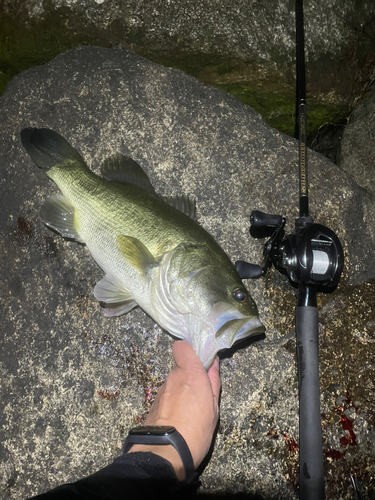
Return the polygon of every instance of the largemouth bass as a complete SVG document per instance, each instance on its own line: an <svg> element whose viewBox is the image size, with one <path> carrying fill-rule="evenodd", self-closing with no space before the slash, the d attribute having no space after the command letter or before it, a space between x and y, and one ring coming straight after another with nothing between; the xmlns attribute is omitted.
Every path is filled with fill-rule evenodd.
<svg viewBox="0 0 375 500"><path fill-rule="evenodd" d="M258 317L257 308L227 255L215 241L195 220L195 204L187 197L163 198L157 195L146 174L136 162L122 155L113 156L105 160L101 168L102 178L90 170L81 156L65 139L52 130L28 128L21 131L21 142L32 159L57 185L63 194L49 197L41 208L40 216L43 222L62 236L84 243L106 275L95 285L94 296L103 305L106 316L120 316L138 305L164 329L175 337L189 341L207 370L210 366L219 350L229 348L237 341L265 330Z"/></svg>

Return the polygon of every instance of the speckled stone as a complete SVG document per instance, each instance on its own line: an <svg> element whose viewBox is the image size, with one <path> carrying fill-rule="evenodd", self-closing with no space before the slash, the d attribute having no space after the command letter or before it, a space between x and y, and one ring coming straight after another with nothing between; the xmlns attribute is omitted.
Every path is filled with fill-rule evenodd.
<svg viewBox="0 0 375 500"><path fill-rule="evenodd" d="M375 181L374 156L375 130L375 85L372 85L367 91L354 110L346 127L345 127L341 143L339 165L352 176L359 185L374 195L375 195Z"/></svg>
<svg viewBox="0 0 375 500"><path fill-rule="evenodd" d="M266 125L259 115L224 92L205 86L190 76L152 63L128 51L117 49L80 48L58 56L54 61L16 76L0 100L0 199L1 310L0 393L0 491L3 499L18 500L67 481L73 481L103 466L119 454L127 428L141 420L148 409L150 389L154 395L172 366L171 338L138 308L121 318L104 318L91 292L102 274L83 245L66 241L43 226L37 215L44 198L58 190L32 162L20 144L19 131L26 126L49 127L60 133L81 152L95 172L106 157L117 152L131 156L143 166L159 194L190 194L197 198L199 221L217 240L232 258L261 262L263 242L250 238L248 216L252 209L288 214L287 232L292 232L298 212L297 143ZM374 389L375 343L374 292L375 265L374 242L364 216L364 192L347 174L318 154L310 154L311 211L317 221L335 230L343 242L346 262L342 283L332 295L320 296L323 435L328 499L351 499L349 472L357 472L365 500L370 497L374 474ZM298 399L293 327L295 296L285 277L273 269L263 280L247 283L267 330L266 339L231 353L222 359L221 423L211 461L202 476L202 493L254 493L263 498L295 499L298 456Z"/></svg>
<svg viewBox="0 0 375 500"><path fill-rule="evenodd" d="M130 49L150 59L187 70L207 83L246 85L256 93L256 100L267 101L267 94L259 89L266 88L285 103L293 102L295 57L295 3L282 0L223 0L219 2L208 0L48 0L29 0L22 2L3 0L0 8L9 18L9 23L20 33L25 25L31 28L32 38L38 39L38 29L48 30L56 46L61 39L74 41L78 38L84 45L100 44L107 47L114 46ZM319 107L334 108L326 116L322 108L321 126L339 113L341 117L353 99L353 92L359 94L362 84L371 74L373 48L375 4L370 0L332 0L328 3L323 0L304 1L306 62L309 75L307 80L309 93ZM21 42L27 44L28 37L24 35ZM273 113L278 114L277 99Z"/></svg>
<svg viewBox="0 0 375 500"><path fill-rule="evenodd" d="M363 194L364 206L364 217L367 221L373 239L375 236L375 211L374 207L375 185L374 153L375 133L375 87L373 84L364 94L357 104L344 131L340 147L339 162L339 166L345 170L367 193Z"/></svg>
<svg viewBox="0 0 375 500"><path fill-rule="evenodd" d="M271 61L278 64L281 60L293 63L295 53L295 37L294 2L285 2L278 0L270 0L264 3L256 0L225 0L219 3L206 0L173 0L166 2L155 0L148 1L140 0L115 1L95 0L52 0L47 4L41 0L28 0L23 7L31 19L47 15L52 9L66 16L68 12L73 20L79 18L83 26L107 35L108 38L121 43L120 34L125 44L131 43L139 47L153 45L156 51L177 51L195 53L228 55L245 60L256 60ZM306 1L304 7L306 21L306 49L310 60L315 62L320 58L325 58L327 67L343 54L351 43L356 45L365 42L360 35L361 30L371 36L371 22L375 9L373 2L364 0L356 4L349 0L332 0L329 5L322 0ZM5 0L5 8L11 8L11 1Z"/></svg>

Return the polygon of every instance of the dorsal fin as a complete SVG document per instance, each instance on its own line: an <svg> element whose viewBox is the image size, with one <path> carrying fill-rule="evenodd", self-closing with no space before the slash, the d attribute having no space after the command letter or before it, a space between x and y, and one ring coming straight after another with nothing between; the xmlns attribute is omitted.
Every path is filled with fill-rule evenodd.
<svg viewBox="0 0 375 500"><path fill-rule="evenodd" d="M123 155L117 154L106 159L103 163L100 169L102 176L108 180L120 183L131 183L148 191L156 197L158 197L147 175L138 163L132 159ZM166 203L180 211L194 220L197 220L196 213L196 204L195 199L188 196L163 196L162 198Z"/></svg>
<svg viewBox="0 0 375 500"><path fill-rule="evenodd" d="M155 190L149 180L147 175L140 166L140 165L130 158L123 155L117 154L106 159L101 166L100 170L103 177L110 181L125 183L130 183L138 186L155 194Z"/></svg>
<svg viewBox="0 0 375 500"><path fill-rule="evenodd" d="M162 197L165 202L171 206L177 209L194 220L197 220L196 213L196 202L194 198L187 196L181 195L183 196L175 196L171 197L165 196Z"/></svg>

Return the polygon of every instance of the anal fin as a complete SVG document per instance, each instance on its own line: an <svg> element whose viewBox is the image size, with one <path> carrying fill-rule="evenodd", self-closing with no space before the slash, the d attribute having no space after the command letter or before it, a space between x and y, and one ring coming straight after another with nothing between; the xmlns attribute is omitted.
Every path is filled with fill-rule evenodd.
<svg viewBox="0 0 375 500"><path fill-rule="evenodd" d="M46 199L40 210L40 217L46 226L56 231L65 238L73 239L79 242L84 243L84 242L80 236L74 222L74 209L64 196L60 195L54 195Z"/></svg>

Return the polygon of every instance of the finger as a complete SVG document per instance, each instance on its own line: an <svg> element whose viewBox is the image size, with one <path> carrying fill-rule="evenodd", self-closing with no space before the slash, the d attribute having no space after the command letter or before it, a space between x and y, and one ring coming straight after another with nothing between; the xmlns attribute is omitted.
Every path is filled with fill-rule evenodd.
<svg viewBox="0 0 375 500"><path fill-rule="evenodd" d="M208 376L210 380L212 388L213 394L218 402L219 398L221 388L221 384L219 368L219 359L220 358L216 357L214 362L210 368L208 372Z"/></svg>
<svg viewBox="0 0 375 500"><path fill-rule="evenodd" d="M177 366L182 369L186 370L197 369L204 369L202 362L200 360L196 354L192 346L188 342L184 341L176 341L172 347L172 352Z"/></svg>

